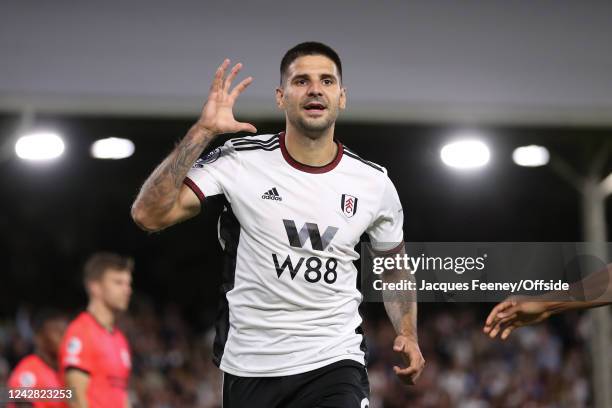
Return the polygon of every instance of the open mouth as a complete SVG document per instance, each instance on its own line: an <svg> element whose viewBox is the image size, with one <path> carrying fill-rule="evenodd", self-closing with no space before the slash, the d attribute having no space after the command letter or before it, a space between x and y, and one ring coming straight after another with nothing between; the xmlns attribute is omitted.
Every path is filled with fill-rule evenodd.
<svg viewBox="0 0 612 408"><path fill-rule="evenodd" d="M326 108L326 106L320 103L316 102L312 102L307 104L304 106L304 109L310 112L323 112Z"/></svg>

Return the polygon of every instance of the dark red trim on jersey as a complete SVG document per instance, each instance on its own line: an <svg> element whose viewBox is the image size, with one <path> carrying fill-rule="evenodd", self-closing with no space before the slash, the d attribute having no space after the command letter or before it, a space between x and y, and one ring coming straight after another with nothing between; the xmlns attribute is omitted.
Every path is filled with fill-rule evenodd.
<svg viewBox="0 0 612 408"><path fill-rule="evenodd" d="M335 141L338 147L336 156L331 162L326 165L322 166L313 166L304 164L299 162L292 157L287 150L285 144L285 132L281 132L279 136L280 142L280 146L282 154L285 160L293 167L301 171L318 174L328 172L332 170L337 166L341 159L343 155L343 146L341 142Z"/></svg>
<svg viewBox="0 0 612 408"><path fill-rule="evenodd" d="M393 255L401 251L405 246L405 242L402 241L395 247L388 250L376 250L372 248L372 252L373 252L378 256L384 256Z"/></svg>
<svg viewBox="0 0 612 408"><path fill-rule="evenodd" d="M204 194L196 184L195 182L188 177L186 177L183 181L183 183L189 187L196 195L199 198L200 202L203 202L205 198Z"/></svg>

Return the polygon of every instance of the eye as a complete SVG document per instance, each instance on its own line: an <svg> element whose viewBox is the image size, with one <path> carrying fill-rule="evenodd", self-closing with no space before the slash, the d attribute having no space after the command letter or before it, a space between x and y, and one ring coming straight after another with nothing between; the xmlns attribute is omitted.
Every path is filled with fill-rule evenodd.
<svg viewBox="0 0 612 408"><path fill-rule="evenodd" d="M329 79L324 79L323 82L325 85L331 85L335 82L333 80L328 78Z"/></svg>
<svg viewBox="0 0 612 408"><path fill-rule="evenodd" d="M295 82L295 84L300 85L305 85L307 82L307 80L302 78L303 79L297 79Z"/></svg>

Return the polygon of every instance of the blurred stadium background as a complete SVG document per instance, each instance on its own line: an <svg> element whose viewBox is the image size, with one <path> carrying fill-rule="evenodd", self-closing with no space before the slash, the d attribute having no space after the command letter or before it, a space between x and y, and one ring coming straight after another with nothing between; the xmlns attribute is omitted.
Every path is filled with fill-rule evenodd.
<svg viewBox="0 0 612 408"><path fill-rule="evenodd" d="M601 1L516 2L452 1L388 3L336 2L179 2L141 1L86 4L62 0L51 3L6 1L0 7L0 257L0 383L4 383L11 368L33 346L28 316L39 307L51 305L76 313L87 301L81 283L81 265L91 252L104 248L136 257L135 292L129 315L122 321L134 350L133 399L137 407L219 407L220 374L210 361L212 326L217 308L220 259L214 209L186 223L152 236L141 232L131 221L128 210L143 180L195 120L216 66L225 56L244 63L244 73L256 80L237 103L237 118L255 123L261 133L283 131L283 116L274 108L273 91L278 81L278 68L283 52L300 41L320 40L336 48L342 58L349 103L336 128L337 137L356 152L388 168L405 208L405 241L560 241L605 240L612 215L609 202L579 194L568 178L567 167L587 180L604 179L612 170L612 55L608 49L612 31L612 3ZM420 304L419 311L420 340L427 366L417 387L403 388L393 376L392 330L380 304L366 304L366 332L371 351L372 407L610 407L612 400L601 389L610 385L610 309L561 315L539 326L519 330L509 342L491 341L480 330L491 304ZM465 172L445 166L440 159L440 148L469 134L488 145L491 160L485 166ZM64 140L65 153L56 159L36 162L18 159L14 147L19 137L40 130L56 132ZM99 160L89 154L93 142L110 136L132 140L135 152L122 160ZM551 163L540 167L518 167L512 160L515 147L541 145L551 152Z"/></svg>

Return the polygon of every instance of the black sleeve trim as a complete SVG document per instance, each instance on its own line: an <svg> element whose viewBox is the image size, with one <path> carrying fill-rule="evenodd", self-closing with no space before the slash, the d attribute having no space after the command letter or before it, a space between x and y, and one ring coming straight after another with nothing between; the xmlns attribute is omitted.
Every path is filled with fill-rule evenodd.
<svg viewBox="0 0 612 408"><path fill-rule="evenodd" d="M74 370L82 372L88 375L92 374L90 372L90 371L84 369L76 366L68 365L65 369L66 372L70 370Z"/></svg>

